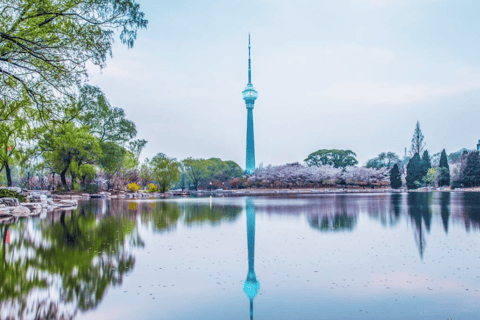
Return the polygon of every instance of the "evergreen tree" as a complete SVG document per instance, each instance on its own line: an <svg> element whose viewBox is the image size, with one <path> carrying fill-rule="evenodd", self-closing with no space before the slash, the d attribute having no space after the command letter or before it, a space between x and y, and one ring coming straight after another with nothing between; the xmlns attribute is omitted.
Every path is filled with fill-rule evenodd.
<svg viewBox="0 0 480 320"><path fill-rule="evenodd" d="M391 188L393 189L397 189L402 187L401 175L398 166L396 163L390 171L390 178Z"/></svg>
<svg viewBox="0 0 480 320"><path fill-rule="evenodd" d="M422 176L421 160L419 155L420 154L416 153L415 154L410 160L407 166L407 173L406 180L407 188L410 189L417 189L423 177Z"/></svg>
<svg viewBox="0 0 480 320"><path fill-rule="evenodd" d="M468 154L466 161L466 165L462 173L462 177L463 183L466 187L471 187L480 186L480 156L477 150Z"/></svg>
<svg viewBox="0 0 480 320"><path fill-rule="evenodd" d="M420 128L420 124L417 120L416 126L413 137L412 138L410 154L413 155L416 153L421 154L425 146L423 133L422 132Z"/></svg>
<svg viewBox="0 0 480 320"><path fill-rule="evenodd" d="M450 184L450 177L449 166L446 153L444 149L441 154L440 160L439 167L441 170L440 176L438 184L440 187L445 186L449 186Z"/></svg>
<svg viewBox="0 0 480 320"><path fill-rule="evenodd" d="M422 156L421 163L421 170L422 180L427 175L428 171L432 166L431 163L431 159L427 150L425 150Z"/></svg>

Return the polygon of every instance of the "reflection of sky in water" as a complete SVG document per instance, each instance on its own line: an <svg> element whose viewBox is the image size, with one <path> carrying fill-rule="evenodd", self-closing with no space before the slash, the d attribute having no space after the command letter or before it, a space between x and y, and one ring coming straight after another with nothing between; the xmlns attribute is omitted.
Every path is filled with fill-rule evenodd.
<svg viewBox="0 0 480 320"><path fill-rule="evenodd" d="M104 280L105 292L98 300L96 307L77 313L82 319L249 319L250 303L243 290L249 269L247 231L248 212L253 213L255 273L261 287L254 301L254 319L477 319L480 311L477 301L480 297L479 248L480 194L416 193L415 194L331 195L294 198L223 198L175 199L164 201L139 201L134 209L128 202L92 202L79 209L97 213L93 219L77 219L81 233L99 236L104 229L96 229L87 223L99 221L114 234L120 230L122 235L105 248L110 251L110 259L133 261L133 268L116 275L119 280L115 284ZM27 224L41 244L41 233L53 235L62 230L58 213L45 220L31 220ZM62 284L57 281L50 289L57 300ZM11 239L20 239L18 228L11 225ZM69 279L59 266L56 270L56 279ZM78 245L56 247L62 250L85 250ZM72 233L74 224L67 218ZM82 257L89 257L83 252L77 252Z"/></svg>

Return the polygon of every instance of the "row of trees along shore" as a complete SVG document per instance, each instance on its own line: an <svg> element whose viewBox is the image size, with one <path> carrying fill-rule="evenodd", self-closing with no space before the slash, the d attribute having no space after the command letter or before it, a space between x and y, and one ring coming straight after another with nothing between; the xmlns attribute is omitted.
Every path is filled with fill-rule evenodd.
<svg viewBox="0 0 480 320"><path fill-rule="evenodd" d="M253 175L249 177L250 184L259 187L316 187L320 186L383 187L417 189L423 187L473 187L480 186L480 154L476 151L464 149L447 156L445 150L431 156L425 147L424 137L420 127L420 123L417 121L411 143L410 157L406 156L402 159L393 152L383 152L376 157L367 161L366 165L362 167L357 166L356 154L350 150L319 150L311 154L304 160L305 164L295 163L278 166L269 166L257 169Z"/></svg>

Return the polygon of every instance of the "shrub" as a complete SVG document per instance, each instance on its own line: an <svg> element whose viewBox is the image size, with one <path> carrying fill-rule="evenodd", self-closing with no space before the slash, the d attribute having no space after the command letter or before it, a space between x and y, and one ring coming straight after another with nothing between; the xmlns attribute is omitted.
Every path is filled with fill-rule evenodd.
<svg viewBox="0 0 480 320"><path fill-rule="evenodd" d="M0 198L16 198L21 202L26 202L26 197L17 192L13 190L4 189L0 189Z"/></svg>
<svg viewBox="0 0 480 320"><path fill-rule="evenodd" d="M90 194L98 193L99 189L99 186L95 184L89 184L85 186L84 187L84 191Z"/></svg>
<svg viewBox="0 0 480 320"><path fill-rule="evenodd" d="M452 189L461 188L464 186L461 180L453 180L451 183L451 187Z"/></svg>
<svg viewBox="0 0 480 320"><path fill-rule="evenodd" d="M141 188L135 183L129 183L127 187L130 192L136 192Z"/></svg>
<svg viewBox="0 0 480 320"><path fill-rule="evenodd" d="M156 185L151 183L147 186L147 191L151 193L159 191L158 190L158 189Z"/></svg>

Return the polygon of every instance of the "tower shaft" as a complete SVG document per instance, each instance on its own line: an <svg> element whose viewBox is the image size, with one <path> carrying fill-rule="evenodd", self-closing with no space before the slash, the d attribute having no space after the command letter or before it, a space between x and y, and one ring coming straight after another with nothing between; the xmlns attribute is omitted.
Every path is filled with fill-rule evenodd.
<svg viewBox="0 0 480 320"><path fill-rule="evenodd" d="M253 108L248 108L248 105L247 107L247 126L246 149L246 171L249 175L250 174L254 173L255 169L255 156L254 135L254 131L253 112Z"/></svg>

